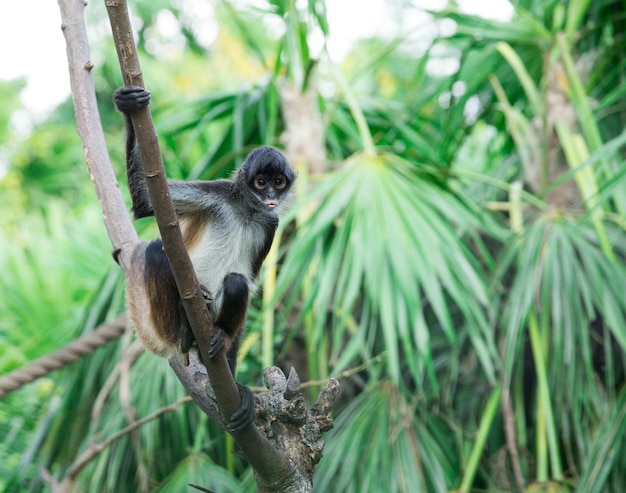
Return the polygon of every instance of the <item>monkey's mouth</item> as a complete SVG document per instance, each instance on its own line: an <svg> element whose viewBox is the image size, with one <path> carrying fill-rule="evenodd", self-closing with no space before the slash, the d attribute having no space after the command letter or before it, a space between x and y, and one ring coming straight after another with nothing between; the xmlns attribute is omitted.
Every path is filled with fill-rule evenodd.
<svg viewBox="0 0 626 493"><path fill-rule="evenodd" d="M265 204L268 209L274 209L278 204L279 203L275 200L269 199L264 201Z"/></svg>

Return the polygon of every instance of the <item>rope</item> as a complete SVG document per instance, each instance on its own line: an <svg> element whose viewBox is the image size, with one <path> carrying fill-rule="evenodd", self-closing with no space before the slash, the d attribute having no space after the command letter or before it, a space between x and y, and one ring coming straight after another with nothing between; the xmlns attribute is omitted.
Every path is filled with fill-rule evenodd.
<svg viewBox="0 0 626 493"><path fill-rule="evenodd" d="M0 398L24 385L78 360L121 336L126 328L126 315L121 315L112 322L100 325L94 331L75 340L63 348L33 361L25 366L0 377Z"/></svg>

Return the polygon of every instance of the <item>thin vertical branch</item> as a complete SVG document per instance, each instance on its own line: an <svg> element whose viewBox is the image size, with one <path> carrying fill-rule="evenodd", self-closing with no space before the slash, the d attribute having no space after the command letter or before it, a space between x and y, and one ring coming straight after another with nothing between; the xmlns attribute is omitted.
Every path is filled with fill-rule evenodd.
<svg viewBox="0 0 626 493"><path fill-rule="evenodd" d="M58 0L62 18L62 30L65 37L71 88L78 134L81 138L86 162L100 202L106 227L114 248L121 248L122 252L131 251L128 247L138 241L136 233L128 217L128 212L111 165L109 157L96 101L91 58L84 21L84 12L85 2L81 0ZM126 266L127 258L123 253L119 258L123 266Z"/></svg>

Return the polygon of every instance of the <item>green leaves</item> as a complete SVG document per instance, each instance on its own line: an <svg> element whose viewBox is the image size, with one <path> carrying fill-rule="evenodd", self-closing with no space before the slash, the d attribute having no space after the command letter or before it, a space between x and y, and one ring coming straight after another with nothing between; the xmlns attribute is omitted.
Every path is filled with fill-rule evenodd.
<svg viewBox="0 0 626 493"><path fill-rule="evenodd" d="M302 313L310 311L316 314L314 337L309 343L315 345L325 336L327 315L333 328L334 353L339 369L357 355L367 358L383 347L388 353L389 372L394 382L399 382L401 373L407 369L418 383L427 377L434 388L438 388L431 345L431 335L444 336L449 344L456 344L460 334L471 339L487 377L494 380L496 353L484 312L488 299L485 279L479 269L479 264L462 232L480 227L480 222L469 206L405 160L388 154L353 156L339 169L327 177L312 193L304 207L313 207L314 211L299 228L281 268L278 282L279 292L290 294L293 301L298 293L304 295ZM359 343L351 347L354 354L346 355L339 343L348 333L347 314L353 314L359 327ZM303 288L306 279L312 279L308 291Z"/></svg>
<svg viewBox="0 0 626 493"><path fill-rule="evenodd" d="M599 493L603 491L618 491L624 486L619 482L623 480L623 474L618 474L616 479L610 481L609 476L612 470L624 471L624 455L618 453L626 437L626 393L623 389L613 407L606 410L588 448L589 453L584 462L585 466L582 471L577 491L582 491L590 493Z"/></svg>
<svg viewBox="0 0 626 493"><path fill-rule="evenodd" d="M602 252L590 223L575 222L565 216L545 215L525 230L523 234L513 239L503 254L497 278L501 283L507 280L511 288L504 301L507 341L507 350L505 358L505 375L510 376L514 359L512 355L518 346L516 340L529 312L534 310L541 315L543 322L539 325L549 328L549 338L551 350L551 362L556 366L573 364L586 354L587 365L591 352L588 328L599 317L621 347L626 349L626 336L622 329L626 320L626 302L621 295L626 278L626 271L621 262L614 262ZM619 245L623 240L623 233L614 229L611 236L614 242L620 237ZM576 382L570 381L571 388L563 389L564 393L573 392Z"/></svg>
<svg viewBox="0 0 626 493"><path fill-rule="evenodd" d="M319 492L338 491L361 493L389 491L408 491L416 493L438 491L447 491L452 487L454 475L453 445L448 430L437 419L423 420L418 417L416 401L407 401L394 385L387 382L368 389L352 401L335 421L335 431L327 435L326 459L336 456L339 460L321 460L315 478L314 489Z"/></svg>
<svg viewBox="0 0 626 493"><path fill-rule="evenodd" d="M532 355L537 382L537 420L544 424L536 431L538 480L562 479L559 439L571 443L583 442L593 423L566 425L572 417L603 410L606 405L606 392L613 394L614 377L611 369L602 376L596 372L599 360L613 361L616 352L626 351L626 301L623 295L623 287L626 283L626 270L622 262L615 262L604 252L590 223L555 214L549 214L539 218L509 244L503 253L496 280L511 287L502 300L502 326L505 330L503 362L505 385L521 374L524 357L524 341L530 340L530 347L526 349L527 359ZM624 254L624 231L614 230L610 236L621 258ZM599 354L598 341L604 339L604 354ZM548 471L548 451L552 475ZM513 398L523 400L523 396L519 394Z"/></svg>

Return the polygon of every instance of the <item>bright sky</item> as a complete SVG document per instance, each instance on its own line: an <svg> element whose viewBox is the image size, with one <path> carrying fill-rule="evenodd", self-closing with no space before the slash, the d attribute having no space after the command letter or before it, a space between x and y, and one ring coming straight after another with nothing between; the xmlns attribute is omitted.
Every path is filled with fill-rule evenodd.
<svg viewBox="0 0 626 493"><path fill-rule="evenodd" d="M44 0L31 0L27 1L6 2L3 6L0 21L0 79L11 79L23 76L28 77L28 86L22 96L29 109L39 112L63 101L69 92L69 78L65 48L65 41L60 28L61 22L59 7L56 1Z"/></svg>
<svg viewBox="0 0 626 493"><path fill-rule="evenodd" d="M22 99L28 109L35 114L45 113L64 100L70 91L64 38L60 28L61 20L57 2L49 0L29 0L4 3L0 20L0 79L11 79L22 76L27 77L28 85L22 94ZM376 34L397 34L397 25L393 23L384 0L334 0L326 0L331 36L328 48L339 57L347 52L351 43L361 37ZM507 0L492 0L488 2L477 0L462 0L458 3L468 12L500 19L508 19L512 14L512 8ZM414 4L420 8L439 9L446 4L445 0L414 0ZM422 26L427 22L427 17L422 17L416 12L416 17L403 19L405 25ZM354 21L357 13L359 22Z"/></svg>

